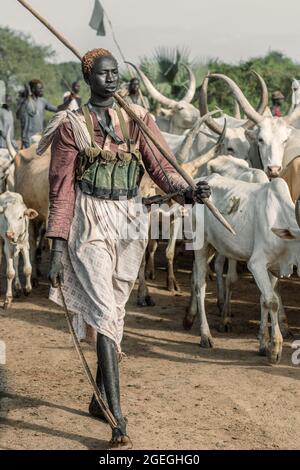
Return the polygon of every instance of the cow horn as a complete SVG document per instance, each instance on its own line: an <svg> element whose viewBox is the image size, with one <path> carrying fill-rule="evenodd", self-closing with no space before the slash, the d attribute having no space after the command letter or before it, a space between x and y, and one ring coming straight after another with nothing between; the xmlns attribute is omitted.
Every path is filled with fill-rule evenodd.
<svg viewBox="0 0 300 470"><path fill-rule="evenodd" d="M292 125L294 122L300 118L300 104L298 104L291 113L290 115L284 117L285 120L288 125Z"/></svg>
<svg viewBox="0 0 300 470"><path fill-rule="evenodd" d="M238 103L234 98L234 115L235 119L237 119L241 120L241 115L240 108Z"/></svg>
<svg viewBox="0 0 300 470"><path fill-rule="evenodd" d="M6 137L6 142L8 151L12 159L14 160L17 154L16 150L15 149L12 144L11 139L11 132L12 130L10 126L9 128Z"/></svg>
<svg viewBox="0 0 300 470"><path fill-rule="evenodd" d="M235 82L224 74L219 74L215 73L210 75L210 77L217 78L224 80L228 85L232 91L237 101L249 119L256 124L260 123L263 119L263 116L256 111L249 102L241 90Z"/></svg>
<svg viewBox="0 0 300 470"><path fill-rule="evenodd" d="M194 141L199 132L202 125L208 118L217 113L219 113L219 109L214 111L210 112L203 116L199 118L193 128L188 132L183 141L179 151L177 155L177 160L180 164L181 163L187 162L188 158L188 156L192 147Z"/></svg>
<svg viewBox="0 0 300 470"><path fill-rule="evenodd" d="M264 80L261 75L256 72L255 70L251 70L251 71L257 78L260 84L261 90L261 95L260 102L257 109L257 113L261 115L263 115L268 105L269 99L268 89L266 84ZM255 124L252 120L248 120L243 126L244 129L248 129L253 128Z"/></svg>
<svg viewBox="0 0 300 470"><path fill-rule="evenodd" d="M201 116L205 116L209 112L208 110L207 97L208 83L210 75L209 75L204 78L204 79L201 87L199 101L199 107ZM222 128L213 118L209 117L206 121L207 126L211 129L211 130L219 135L221 135L223 130Z"/></svg>
<svg viewBox="0 0 300 470"><path fill-rule="evenodd" d="M187 172L189 173L191 177L195 177L198 170L207 163L214 158L215 158L218 151L218 146L222 143L222 139L223 139L226 133L226 129L227 123L225 118L224 126L222 134L217 143L212 146L205 154L200 155L191 161L182 164L182 168Z"/></svg>
<svg viewBox="0 0 300 470"><path fill-rule="evenodd" d="M298 225L300 228L300 196L296 202L295 209L295 214Z"/></svg>
<svg viewBox="0 0 300 470"><path fill-rule="evenodd" d="M137 67L132 63L127 61L124 63L126 63L133 67L135 70L139 75L142 80L144 85L149 93L153 99L157 101L163 105L169 108L173 108L177 105L177 101L170 99L166 97L161 93L157 90L145 74Z"/></svg>
<svg viewBox="0 0 300 470"><path fill-rule="evenodd" d="M194 97L196 90L196 79L194 74L191 68L187 65L183 64L189 75L189 87L186 94L185 95L182 99L182 101L184 101L188 103L191 103Z"/></svg>

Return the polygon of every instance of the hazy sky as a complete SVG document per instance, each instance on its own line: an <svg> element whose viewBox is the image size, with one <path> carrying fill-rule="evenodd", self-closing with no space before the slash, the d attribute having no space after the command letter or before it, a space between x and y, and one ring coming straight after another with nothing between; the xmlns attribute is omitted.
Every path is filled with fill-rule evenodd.
<svg viewBox="0 0 300 470"><path fill-rule="evenodd" d="M272 49L280 50L300 63L300 30L299 26L300 10L299 0L218 0L100 0L112 21L115 32L127 59L135 61L144 54L149 55L159 46L189 46L193 58L217 57L226 61L235 62L252 56L261 55ZM95 32L88 26L95 0L27 0L59 30L83 53L94 47L102 47L109 48L119 57L113 42L111 32L106 21L107 37L97 37ZM31 34L37 43L49 45L57 52L57 61L73 60L73 55L64 48L52 35L15 0L0 0L1 4L0 26L7 25L14 29Z"/></svg>

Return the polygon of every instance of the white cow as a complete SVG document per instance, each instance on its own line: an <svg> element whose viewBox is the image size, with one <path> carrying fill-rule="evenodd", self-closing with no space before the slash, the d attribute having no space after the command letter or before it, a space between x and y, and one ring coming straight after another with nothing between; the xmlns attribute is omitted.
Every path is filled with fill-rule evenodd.
<svg viewBox="0 0 300 470"><path fill-rule="evenodd" d="M17 292L21 291L21 286L18 273L18 261L20 252L23 256L24 268L24 273L26 280L24 292L27 296L31 291L31 276L32 270L30 261L29 246L29 236L28 231L29 221L35 218L38 214L34 209L26 208L21 195L17 193L7 191L0 195L0 226L1 248L0 260L2 257L2 246L4 243L4 251L6 259L6 269L7 285L6 296L4 304L4 308L10 308L13 296L12 291L12 284L14 279Z"/></svg>
<svg viewBox="0 0 300 470"><path fill-rule="evenodd" d="M249 141L255 143L258 147L263 170L272 178L279 176L281 170L294 158L300 155L300 131L295 129L293 125L300 116L300 105L296 106L293 112L288 116L277 118L278 117L263 116L256 111L251 105L240 89L232 79L222 74L211 74L211 77L222 79L228 84L240 106L248 117L257 126L253 129L246 129L245 134Z"/></svg>
<svg viewBox="0 0 300 470"><path fill-rule="evenodd" d="M288 187L284 181L280 178L273 180L269 183L248 183L239 181L213 174L207 178L212 190L212 201L225 216L236 232L236 236L229 234L223 226L215 222L214 218L206 208L204 221L205 239L203 247L195 251L192 294L190 306L184 320L184 327L191 327L198 311L200 315L200 321L201 347L212 347L212 338L206 316L205 309L205 299L207 260L211 251L217 250L221 254L232 259L246 261L248 268L253 275L261 294L261 320L259 337L261 354L268 354L270 362L275 363L280 361L282 349L282 336L278 321L278 312L281 304L275 289L277 282L277 277L286 277L292 274L294 265L298 266L298 275L300 275L300 231L296 224L295 213L295 206L291 199ZM270 315L272 328L270 345L268 335L268 314ZM271 230L280 229L277 233L283 238L279 238Z"/></svg>

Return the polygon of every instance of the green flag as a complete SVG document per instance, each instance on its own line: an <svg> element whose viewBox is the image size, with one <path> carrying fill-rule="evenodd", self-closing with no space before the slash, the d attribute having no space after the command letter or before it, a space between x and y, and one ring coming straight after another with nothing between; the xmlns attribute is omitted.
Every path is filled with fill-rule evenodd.
<svg viewBox="0 0 300 470"><path fill-rule="evenodd" d="M104 10L99 0L95 0L94 10L93 11L91 19L89 25L92 29L96 30L98 36L105 36L106 34L104 22Z"/></svg>

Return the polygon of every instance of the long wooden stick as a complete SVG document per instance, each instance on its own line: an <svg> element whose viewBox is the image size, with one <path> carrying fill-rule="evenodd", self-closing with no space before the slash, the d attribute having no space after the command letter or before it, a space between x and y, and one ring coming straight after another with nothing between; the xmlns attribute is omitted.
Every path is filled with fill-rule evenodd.
<svg viewBox="0 0 300 470"><path fill-rule="evenodd" d="M21 4L34 16L53 34L81 61L82 57L79 51L65 38L55 29L54 29L52 25L35 10L34 10L28 2L24 0L16 0Z"/></svg>
<svg viewBox="0 0 300 470"><path fill-rule="evenodd" d="M63 304L64 308L64 312L70 332L74 342L75 348L83 364L84 370L91 385L93 389L95 396L102 411L103 411L104 415L112 429L118 426L115 418L109 409L103 398L95 381L93 377L87 362L84 355L76 334L73 327L72 322L71 316L68 310L64 296L61 286L59 286L59 289Z"/></svg>
<svg viewBox="0 0 300 470"><path fill-rule="evenodd" d="M193 189L197 188L193 179L182 169L178 163L157 140L155 135L152 132L123 99L116 93L114 93L114 97L119 104L138 125L166 159L177 171L180 175ZM81 54L70 44L68 40L61 35L52 25L37 12L24 0L16 0L20 3L28 10L43 24L70 50L81 60L82 58ZM224 227L235 236L235 231L210 200L205 198L202 201Z"/></svg>
<svg viewBox="0 0 300 470"><path fill-rule="evenodd" d="M146 125L135 113L125 101L115 92L115 98L117 101L124 109L127 113L139 126L147 136L155 145L160 152L165 158L177 171L188 184L194 189L198 188L197 187L194 181L189 174L185 172L179 164L166 150L157 140L155 136L152 132ZM205 198L203 202L224 227L228 230L235 236L235 231L210 200Z"/></svg>

